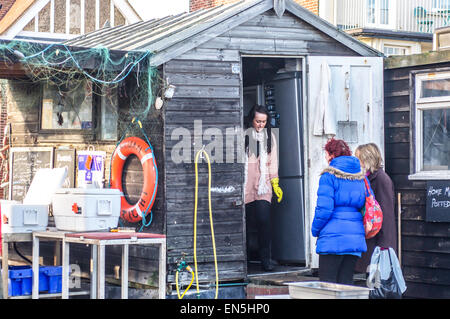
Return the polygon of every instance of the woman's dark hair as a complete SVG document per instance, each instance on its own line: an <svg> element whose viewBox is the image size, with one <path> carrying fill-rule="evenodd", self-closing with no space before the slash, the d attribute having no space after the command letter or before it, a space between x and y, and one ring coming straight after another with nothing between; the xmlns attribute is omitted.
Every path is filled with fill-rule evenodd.
<svg viewBox="0 0 450 319"><path fill-rule="evenodd" d="M329 155L334 157L335 158L341 156L349 156L353 155L349 147L345 141L337 139L331 138L327 143L324 148L328 153Z"/></svg>
<svg viewBox="0 0 450 319"><path fill-rule="evenodd" d="M267 110L266 106L255 104L249 112L247 118L246 116L246 120L245 125L247 129L253 127L252 123L255 117L256 112L261 113L267 115L267 121L265 127L267 130L267 153L270 154L271 152L271 146L272 142L271 133L271 117L268 110ZM249 150L249 136L247 133L245 136L245 150L247 154ZM259 141L257 144L257 153L256 155L258 158L259 154Z"/></svg>

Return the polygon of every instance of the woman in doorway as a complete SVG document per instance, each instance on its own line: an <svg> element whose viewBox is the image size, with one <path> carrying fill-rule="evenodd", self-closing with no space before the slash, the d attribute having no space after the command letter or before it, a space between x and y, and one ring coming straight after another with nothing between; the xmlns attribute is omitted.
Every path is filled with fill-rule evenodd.
<svg viewBox="0 0 450 319"><path fill-rule="evenodd" d="M247 120L247 129L245 137L245 152L246 156L245 167L245 202L247 235L250 229L256 229L258 241L258 250L263 269L267 271L273 270L270 251L271 245L270 212L272 197L272 188L280 203L283 193L279 186L277 148L275 138L271 131L270 120L270 114L265 106L256 105L250 110ZM247 245L248 257L250 252L247 239Z"/></svg>
<svg viewBox="0 0 450 319"><path fill-rule="evenodd" d="M382 168L382 160L381 153L377 145L373 143L358 146L355 152L355 156L359 158L362 168L369 181L377 201L380 205L383 213L383 220L382 227L377 235L370 239L366 240L367 250L357 262L355 270L361 273L365 273L369 264L375 247L378 246L383 249L393 248L397 254L397 235L395 219L395 196L393 182Z"/></svg>
<svg viewBox="0 0 450 319"><path fill-rule="evenodd" d="M314 237L318 237L316 247L316 251L319 256L319 276L321 281L353 285L353 276L356 261L366 249L364 228L360 211L365 202L365 193L364 174L362 173L359 160L351 155L351 151L346 143L342 140L330 139L325 146L325 158L330 165L322 171L319 183L317 203L311 230Z"/></svg>

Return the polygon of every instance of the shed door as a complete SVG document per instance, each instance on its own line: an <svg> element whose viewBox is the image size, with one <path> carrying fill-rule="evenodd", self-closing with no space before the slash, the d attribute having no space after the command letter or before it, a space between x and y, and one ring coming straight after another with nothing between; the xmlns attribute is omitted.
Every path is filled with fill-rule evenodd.
<svg viewBox="0 0 450 319"><path fill-rule="evenodd" d="M312 56L307 59L307 78L308 92L305 114L306 145L305 160L307 164L305 203L306 238L305 242L307 254L306 259L307 265L312 268L318 268L318 256L315 252L316 244L316 238L311 236L311 229L317 197L318 184L321 172L327 165L323 148L329 136L325 135L319 136L313 134L313 124L315 119L320 87L321 66L323 62L327 63L330 69L331 86L329 90L330 111L326 114L331 116L331 122L335 124L336 138L343 139L348 143L353 152L358 145L372 142L376 143L384 155L384 127L383 104L383 61L381 57L328 57Z"/></svg>

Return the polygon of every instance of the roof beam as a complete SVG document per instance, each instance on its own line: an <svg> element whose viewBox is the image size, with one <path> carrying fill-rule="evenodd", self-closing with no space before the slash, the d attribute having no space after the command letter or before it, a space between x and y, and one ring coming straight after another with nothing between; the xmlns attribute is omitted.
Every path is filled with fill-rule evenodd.
<svg viewBox="0 0 450 319"><path fill-rule="evenodd" d="M344 32L339 30L333 25L292 1L288 0L286 3L286 10L287 10L298 17L334 39L339 42L346 46L350 49L354 51L363 56L375 56L383 56L382 53L372 48L360 41L352 37Z"/></svg>
<svg viewBox="0 0 450 319"><path fill-rule="evenodd" d="M215 19L201 25L201 29L197 28L193 29L188 29L176 35L171 39L166 39L167 43L168 44L160 43L160 52L155 52L155 55L150 58L150 65L154 67L164 63L171 59L184 53L220 35L268 10L273 8L273 0L263 0L265 1L253 2L250 6L239 12L238 18L235 18L236 15L226 16L225 19ZM178 41L181 39L185 39L187 38L192 38L188 41ZM246 2L241 5L248 6ZM147 48L143 47L138 49L142 50ZM206 29L208 32L203 33Z"/></svg>
<svg viewBox="0 0 450 319"><path fill-rule="evenodd" d="M17 1L1 21L8 17L9 12L12 19L14 19L18 16L20 16L18 19L9 21L0 29L1 38L9 40L13 39L18 33L22 31L25 26L47 5L50 0L26 0L22 1ZM20 4L20 7L13 7L17 4Z"/></svg>
<svg viewBox="0 0 450 319"><path fill-rule="evenodd" d="M114 0L112 1L114 5L124 16L126 18L128 23L132 24L143 20L135 10L131 7L127 1L121 0Z"/></svg>

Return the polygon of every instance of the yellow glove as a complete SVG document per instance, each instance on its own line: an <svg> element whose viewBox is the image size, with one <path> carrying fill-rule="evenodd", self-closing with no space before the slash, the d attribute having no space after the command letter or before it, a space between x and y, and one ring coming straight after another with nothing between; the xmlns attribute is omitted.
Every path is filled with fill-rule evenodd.
<svg viewBox="0 0 450 319"><path fill-rule="evenodd" d="M283 196L283 192L279 185L279 178L273 178L271 181L271 182L274 192L278 199L278 203L281 202Z"/></svg>

